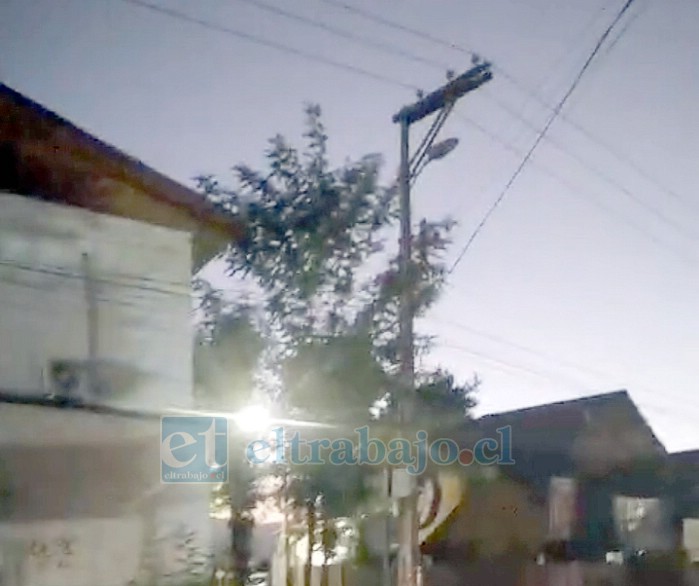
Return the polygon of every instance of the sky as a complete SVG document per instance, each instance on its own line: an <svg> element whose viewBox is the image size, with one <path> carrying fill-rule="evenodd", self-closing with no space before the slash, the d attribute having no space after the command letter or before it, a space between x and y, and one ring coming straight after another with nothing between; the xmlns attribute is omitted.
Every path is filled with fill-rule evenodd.
<svg viewBox="0 0 699 586"><path fill-rule="evenodd" d="M205 171L226 176L235 163L261 166L268 139L279 132L301 145L304 103L320 103L330 138L330 155L337 165L368 153L382 153L388 181L398 166L399 134L391 115L416 99L415 87L429 92L445 82L448 68L460 73L471 67L470 50L494 63L494 80L459 101L439 138L458 137L458 149L426 169L413 189L414 218L452 216L459 222L448 257L452 262L498 197L623 3L606 0L346 0L347 4L422 33L421 37L365 18L327 0L260 0L268 5L342 29L363 39L359 43L242 0L147 0L215 26L187 22L120 0L1 0L0 5L0 80L105 140L185 184ZM699 448L699 226L699 166L694 162L699 152L698 4L695 0L635 1L596 57L546 136L450 276L444 296L417 328L438 338L428 364L446 366L464 380L476 373L482 379L477 414L495 412L626 388L669 450ZM428 121L412 129L416 144Z"/></svg>

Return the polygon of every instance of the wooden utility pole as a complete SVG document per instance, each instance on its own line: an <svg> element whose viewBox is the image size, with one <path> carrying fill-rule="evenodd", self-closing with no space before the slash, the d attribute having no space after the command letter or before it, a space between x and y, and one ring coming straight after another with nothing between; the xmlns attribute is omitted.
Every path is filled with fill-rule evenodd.
<svg viewBox="0 0 699 586"><path fill-rule="evenodd" d="M415 370L414 365L414 321L412 252L411 197L411 163L409 137L411 125L438 111L444 112L438 126L423 146L423 152L427 152L451 108L457 100L493 78L489 62L474 67L413 104L402 108L393 118L393 122L400 125L400 147L401 157L399 185L400 189L400 266L401 292L399 322L399 352L401 372L401 395L399 405L399 420L403 428L414 419ZM397 586L419 586L419 526L417 507L417 492L413 482L409 495L401 499L399 504Z"/></svg>

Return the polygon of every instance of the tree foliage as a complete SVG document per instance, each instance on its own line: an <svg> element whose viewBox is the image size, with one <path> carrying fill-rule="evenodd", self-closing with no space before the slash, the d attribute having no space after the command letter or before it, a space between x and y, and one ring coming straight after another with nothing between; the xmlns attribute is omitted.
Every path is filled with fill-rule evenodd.
<svg viewBox="0 0 699 586"><path fill-rule="evenodd" d="M236 411L251 401L255 384L255 371L266 344L259 330L255 328L252 309L248 304L240 303L231 304L224 301L218 291L212 289L206 282L199 280L195 282L195 290L199 292L201 300L200 307L204 316L195 343L194 366L194 377L198 402L203 406Z"/></svg>
<svg viewBox="0 0 699 586"><path fill-rule="evenodd" d="M400 294L406 286L411 289L416 316L422 314L436 299L446 276L442 255L447 248L453 222L422 220L414 237L414 252L407 282L401 281L397 256L391 252L386 240L397 217L396 188L380 186L381 156L371 154L333 169L328 158L328 138L318 105L307 106L306 147L300 151L279 135L272 139L266 154L268 169L262 172L245 165L234 166L234 187L225 186L212 175L198 177L198 186L213 202L245 219L246 232L241 242L229 248L226 257L227 274L252 280L262 292L264 309L271 328L284 349L278 354L280 373L291 404L316 415L326 414L328 409L370 404L390 391L398 360L398 311ZM424 400L433 399L438 388L453 396L469 389L446 389L454 378L441 371L427 374ZM257 348L240 344L241 338L255 338L246 323L238 321L239 331L232 337L237 347ZM370 266L384 266L372 271Z"/></svg>
<svg viewBox="0 0 699 586"><path fill-rule="evenodd" d="M380 185L382 158L374 153L334 168L328 158L328 138L318 106L307 106L305 146L299 150L279 135L270 140L264 171L242 164L233 168L232 186L211 175L199 176L197 185L212 202L244 219L245 236L225 252L227 276L254 284L260 294L254 311L247 301L227 306L212 287L199 281L204 319L196 369L201 386L206 389L209 403L222 403L231 408L248 402L256 380L255 370L264 364L278 378L287 408L299 410L307 417L323 420L341 419L360 425L369 421L369 408L377 399L389 397L388 410L394 405L398 359L398 312L401 293L407 288L411 290L415 315L422 315L437 299L446 275L443 254L447 249L453 222L423 219L415 233L407 280L401 277L393 229L398 216L396 187ZM363 467L312 466L294 471L291 488L300 506L321 500L323 514L348 514L364 495ZM461 422L472 406L477 380L460 386L445 369L417 373L419 410L435 422L451 413ZM419 345L427 345L428 339L418 339Z"/></svg>

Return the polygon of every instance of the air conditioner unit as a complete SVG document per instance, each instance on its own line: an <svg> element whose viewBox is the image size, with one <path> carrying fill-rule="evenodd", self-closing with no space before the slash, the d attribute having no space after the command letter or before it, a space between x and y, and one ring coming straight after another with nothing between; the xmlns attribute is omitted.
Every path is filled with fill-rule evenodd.
<svg viewBox="0 0 699 586"><path fill-rule="evenodd" d="M59 359L49 361L46 371L46 393L49 398L80 402L88 400L94 395L94 391L91 387L90 374L87 361Z"/></svg>

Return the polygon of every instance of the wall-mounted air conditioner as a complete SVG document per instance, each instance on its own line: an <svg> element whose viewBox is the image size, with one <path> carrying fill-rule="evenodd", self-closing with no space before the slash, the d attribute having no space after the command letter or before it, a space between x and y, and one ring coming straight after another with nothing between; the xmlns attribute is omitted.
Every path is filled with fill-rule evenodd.
<svg viewBox="0 0 699 586"><path fill-rule="evenodd" d="M48 398L80 402L88 400L94 396L94 391L91 387L91 377L87 361L63 359L54 359L49 362L46 369L45 384L46 394Z"/></svg>

